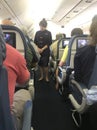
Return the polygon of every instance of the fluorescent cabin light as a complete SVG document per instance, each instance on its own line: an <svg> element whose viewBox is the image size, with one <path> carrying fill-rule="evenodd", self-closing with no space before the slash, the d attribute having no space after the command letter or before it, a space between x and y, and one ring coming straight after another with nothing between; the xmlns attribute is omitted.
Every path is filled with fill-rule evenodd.
<svg viewBox="0 0 97 130"><path fill-rule="evenodd" d="M62 2L64 0L27 0L28 6L27 4L28 9L27 7L27 12L26 13L28 18L35 20L39 20L43 18L51 19Z"/></svg>

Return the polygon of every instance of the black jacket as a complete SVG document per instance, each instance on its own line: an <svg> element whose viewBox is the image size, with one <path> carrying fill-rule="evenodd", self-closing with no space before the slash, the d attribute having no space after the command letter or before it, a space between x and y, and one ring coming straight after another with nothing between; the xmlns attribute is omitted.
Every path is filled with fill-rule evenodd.
<svg viewBox="0 0 97 130"><path fill-rule="evenodd" d="M46 30L42 31L37 31L35 37L34 42L39 48L43 48L46 44L48 47L44 52L43 50L43 55L48 55L50 53L49 46L51 45L52 41L52 36L50 31Z"/></svg>
<svg viewBox="0 0 97 130"><path fill-rule="evenodd" d="M88 46L83 47L77 50L77 53L75 54L74 63L75 76L75 80L79 81L77 82L81 82L84 83L87 87L92 73L95 60L96 55L95 50L95 46L88 45Z"/></svg>

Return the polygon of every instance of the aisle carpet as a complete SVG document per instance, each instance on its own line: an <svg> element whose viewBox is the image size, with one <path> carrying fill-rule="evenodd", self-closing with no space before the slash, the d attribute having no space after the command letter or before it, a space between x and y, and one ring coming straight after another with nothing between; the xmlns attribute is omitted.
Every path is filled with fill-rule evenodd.
<svg viewBox="0 0 97 130"><path fill-rule="evenodd" d="M63 99L60 95L55 89L55 85L53 80L51 78L49 83L47 83L44 81L39 82L37 73L36 72L35 85L35 99L33 105L33 110L32 125L34 129L35 130L77 130L71 116L70 105L70 103L63 100Z"/></svg>

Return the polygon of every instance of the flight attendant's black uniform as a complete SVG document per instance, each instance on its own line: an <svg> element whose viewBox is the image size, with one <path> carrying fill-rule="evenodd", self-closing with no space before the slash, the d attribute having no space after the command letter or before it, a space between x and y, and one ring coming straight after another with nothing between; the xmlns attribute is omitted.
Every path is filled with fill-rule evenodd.
<svg viewBox="0 0 97 130"><path fill-rule="evenodd" d="M46 44L48 47L48 48L44 50L41 54L41 57L39 62L39 66L43 67L47 67L48 65L50 53L49 45L50 46L52 42L52 39L51 32L47 30L43 30L45 31L37 31L35 37L34 42L39 48L43 48Z"/></svg>

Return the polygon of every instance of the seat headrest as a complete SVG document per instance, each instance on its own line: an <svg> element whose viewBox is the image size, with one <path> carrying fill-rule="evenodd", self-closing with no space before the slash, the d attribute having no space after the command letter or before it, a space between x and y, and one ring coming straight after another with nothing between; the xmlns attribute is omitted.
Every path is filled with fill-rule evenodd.
<svg viewBox="0 0 97 130"><path fill-rule="evenodd" d="M1 66L6 57L6 47L4 38L4 34L3 34L1 26L0 27L0 66Z"/></svg>

